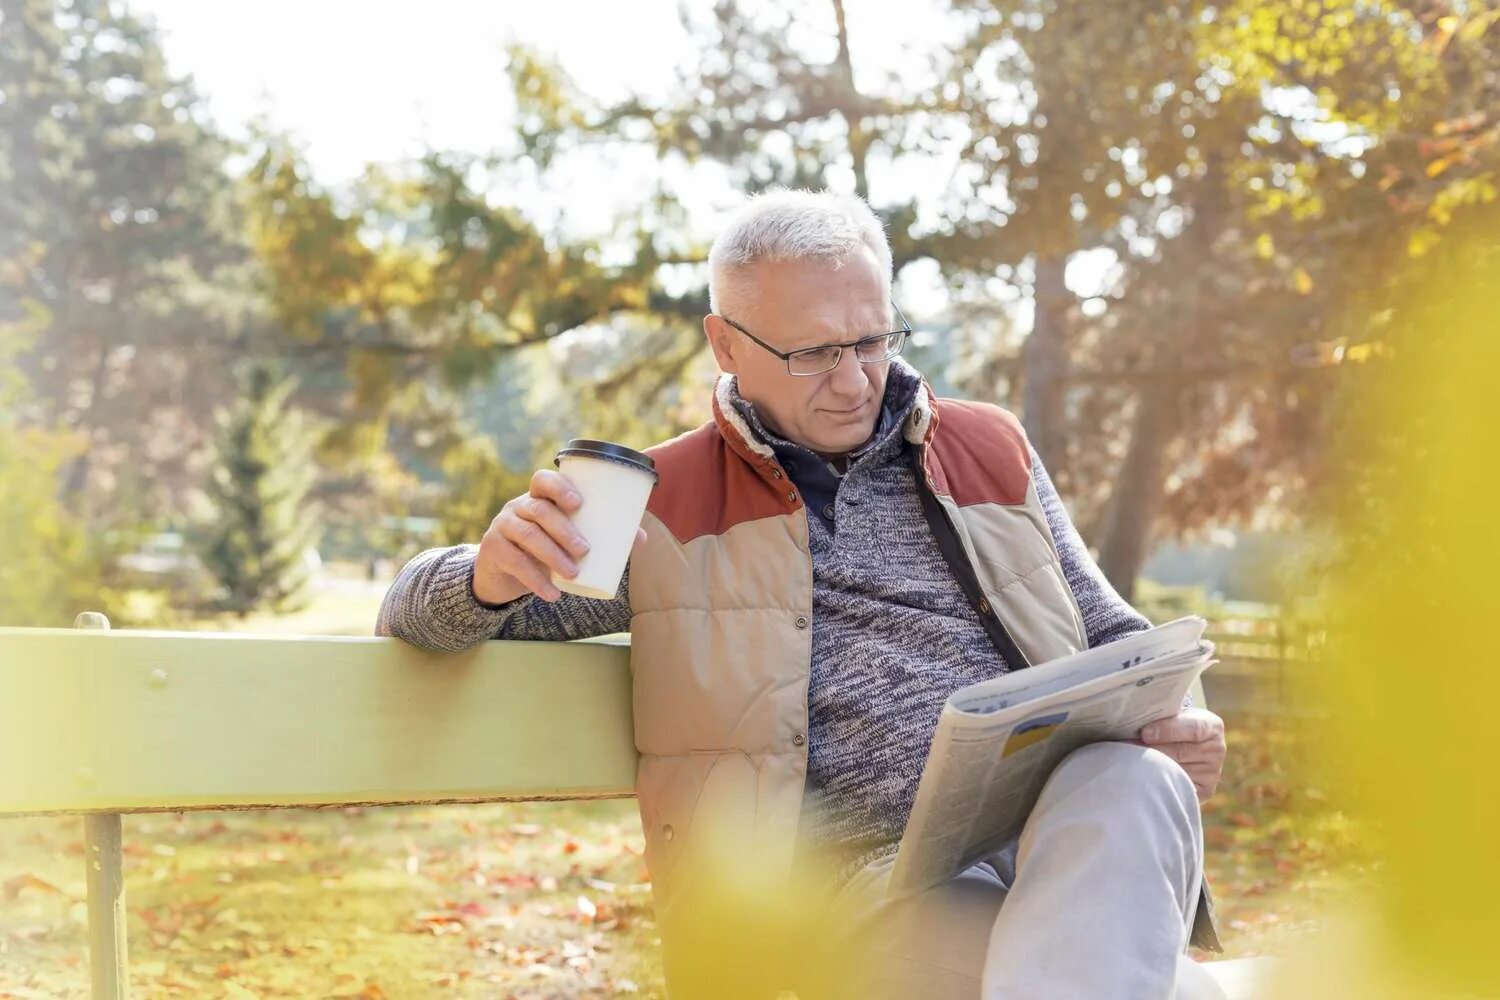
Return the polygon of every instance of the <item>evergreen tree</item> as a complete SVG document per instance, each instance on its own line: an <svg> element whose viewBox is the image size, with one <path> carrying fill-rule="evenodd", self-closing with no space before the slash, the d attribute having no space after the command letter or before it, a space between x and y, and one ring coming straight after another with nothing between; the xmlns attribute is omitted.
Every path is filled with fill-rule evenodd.
<svg viewBox="0 0 1500 1000"><path fill-rule="evenodd" d="M120 4L89 0L0 0L0 324L40 311L45 324L14 361L32 388L18 416L23 425L68 431L84 443L61 468L63 505L95 532L129 515L149 522L176 516L206 445L214 406L232 390L223 359L257 316L241 273L250 262L237 234L233 181L223 167L231 148L217 132L191 82L169 73L154 24Z"/></svg>
<svg viewBox="0 0 1500 1000"><path fill-rule="evenodd" d="M288 402L296 383L265 363L255 363L246 374L242 395L234 407L219 414L219 432L210 484L217 516L203 533L198 545L206 566L223 587L219 606L242 616L264 607L277 612L293 610L303 602L309 578L308 557L318 526L306 500L316 474L311 454L314 435L303 413Z"/></svg>

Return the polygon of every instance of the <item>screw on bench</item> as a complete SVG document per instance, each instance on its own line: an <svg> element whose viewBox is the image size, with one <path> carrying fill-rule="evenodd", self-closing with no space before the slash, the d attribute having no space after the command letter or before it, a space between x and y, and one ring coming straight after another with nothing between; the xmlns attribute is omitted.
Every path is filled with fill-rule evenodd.
<svg viewBox="0 0 1500 1000"><path fill-rule="evenodd" d="M91 980L93 1000L124 1000L129 996L122 844L122 819L120 813L90 813L85 816L85 857L88 902ZM75 628L107 630L111 627L106 616L97 612L83 612L74 621Z"/></svg>

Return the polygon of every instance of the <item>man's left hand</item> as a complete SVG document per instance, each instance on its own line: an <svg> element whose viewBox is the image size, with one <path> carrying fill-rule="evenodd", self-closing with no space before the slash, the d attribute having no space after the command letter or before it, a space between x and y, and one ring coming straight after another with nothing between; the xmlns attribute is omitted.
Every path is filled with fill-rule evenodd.
<svg viewBox="0 0 1500 1000"><path fill-rule="evenodd" d="M1219 782L1226 753L1224 720L1207 709L1189 708L1174 717L1162 719L1144 726L1139 734L1142 742L1172 758L1184 769L1193 782L1201 802L1207 800L1214 792Z"/></svg>

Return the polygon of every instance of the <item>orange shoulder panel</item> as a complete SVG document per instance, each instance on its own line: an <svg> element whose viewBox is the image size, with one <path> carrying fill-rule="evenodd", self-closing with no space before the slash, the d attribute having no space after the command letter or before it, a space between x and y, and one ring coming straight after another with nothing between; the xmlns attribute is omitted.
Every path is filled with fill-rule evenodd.
<svg viewBox="0 0 1500 1000"><path fill-rule="evenodd" d="M960 506L993 503L1011 505L1024 503L1031 476L1031 464L1026 436L1019 420L1009 411L991 404L939 398L935 403L937 420L928 447L928 469L937 492L948 495Z"/></svg>
<svg viewBox="0 0 1500 1000"><path fill-rule="evenodd" d="M785 480L776 485L770 477L775 465L767 460L760 470L731 448L715 423L711 422L646 451L656 464L660 479L649 499L647 510L664 523L681 544L706 534L722 534L737 524L794 510L798 504L787 499Z"/></svg>

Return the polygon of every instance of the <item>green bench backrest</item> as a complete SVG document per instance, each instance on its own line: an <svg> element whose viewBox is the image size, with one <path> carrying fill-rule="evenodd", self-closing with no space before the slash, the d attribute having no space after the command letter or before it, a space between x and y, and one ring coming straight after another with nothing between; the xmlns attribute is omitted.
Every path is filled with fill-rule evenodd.
<svg viewBox="0 0 1500 1000"><path fill-rule="evenodd" d="M430 654L393 639L227 634L0 628L0 813L93 811L626 796L632 793L636 763L631 721L628 647L598 643L489 643L459 654Z"/></svg>
<svg viewBox="0 0 1500 1000"><path fill-rule="evenodd" d="M628 647L622 644L493 642L459 654L428 654L396 640L374 638L0 628L0 814L36 812L125 812L159 809L611 797L632 795L635 768ZM1201 688L1194 686L1195 704L1204 705Z"/></svg>

